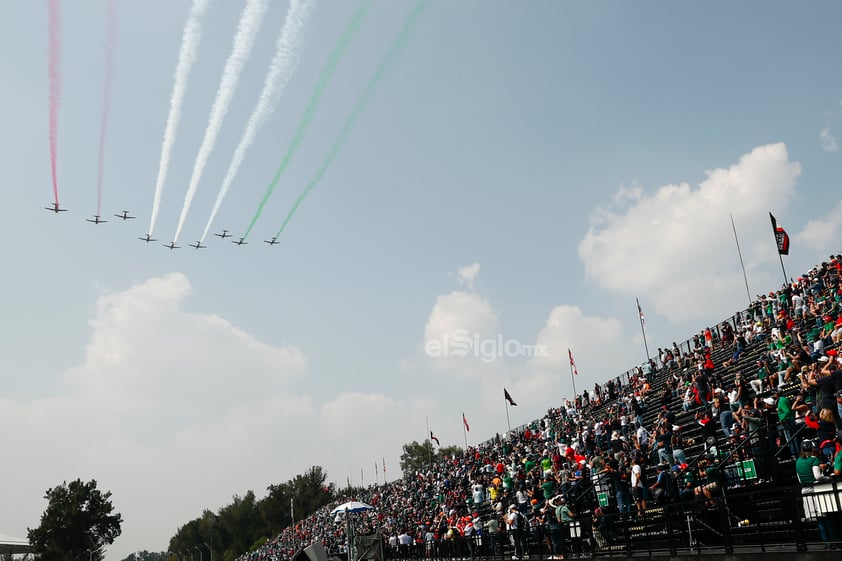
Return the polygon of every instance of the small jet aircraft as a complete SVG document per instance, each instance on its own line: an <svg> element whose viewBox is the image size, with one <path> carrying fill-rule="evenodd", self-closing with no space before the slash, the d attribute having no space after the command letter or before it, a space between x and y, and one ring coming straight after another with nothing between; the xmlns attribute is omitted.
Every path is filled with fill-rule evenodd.
<svg viewBox="0 0 842 561"><path fill-rule="evenodd" d="M172 250L172 249L176 249L180 248L180 246L176 246L174 241L173 241L169 244L163 244L164 246Z"/></svg>
<svg viewBox="0 0 842 561"><path fill-rule="evenodd" d="M214 235L219 237L223 239L227 237L232 237L231 234L229 234L227 230L222 230L222 232L220 233L215 233Z"/></svg>
<svg viewBox="0 0 842 561"><path fill-rule="evenodd" d="M45 210L51 211L55 213L64 212L68 211L66 210L68 209L62 209L60 208L58 203L51 203L51 207L44 207Z"/></svg>
<svg viewBox="0 0 842 561"><path fill-rule="evenodd" d="M86 219L86 221L96 224L100 224L108 222L105 220L101 220L100 215L94 215L94 219Z"/></svg>
<svg viewBox="0 0 842 561"><path fill-rule="evenodd" d="M199 249L205 248L208 246L201 245L201 241L198 241L194 244L189 244L189 246L194 248L198 250Z"/></svg>
<svg viewBox="0 0 842 561"><path fill-rule="evenodd" d="M121 214L117 214L113 215L124 220L137 218L133 216L128 215L129 211L124 210Z"/></svg>
<svg viewBox="0 0 842 561"><path fill-rule="evenodd" d="M245 240L246 239L241 237L237 242L232 240L231 244L232 243L239 245L246 245L249 243L243 240Z"/></svg>
<svg viewBox="0 0 842 561"><path fill-rule="evenodd" d="M277 241L277 236L273 236L271 240L264 240L264 242L270 245L280 244L281 243Z"/></svg>
<svg viewBox="0 0 842 561"><path fill-rule="evenodd" d="M144 241L148 243L151 242L157 241L157 239L155 239L151 238L151 234L148 234L144 237L140 237L137 239Z"/></svg>

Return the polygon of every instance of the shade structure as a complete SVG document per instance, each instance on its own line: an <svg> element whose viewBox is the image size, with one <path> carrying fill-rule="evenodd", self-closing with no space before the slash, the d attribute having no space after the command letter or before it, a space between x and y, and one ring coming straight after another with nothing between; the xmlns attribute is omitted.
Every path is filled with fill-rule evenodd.
<svg viewBox="0 0 842 561"><path fill-rule="evenodd" d="M0 553L20 554L32 552L32 548L28 540L25 539L12 537L0 534Z"/></svg>

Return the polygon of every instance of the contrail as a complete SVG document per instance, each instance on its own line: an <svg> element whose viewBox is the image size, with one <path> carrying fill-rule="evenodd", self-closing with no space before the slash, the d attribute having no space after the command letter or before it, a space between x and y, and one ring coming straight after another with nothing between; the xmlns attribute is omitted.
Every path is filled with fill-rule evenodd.
<svg viewBox="0 0 842 561"><path fill-rule="evenodd" d="M298 66L300 45L303 31L312 8L315 2L311 0L291 0L276 46L276 52L272 61L256 106L248 122L242 137L234 152L231 162L200 240L204 241L211 227L217 213L244 159L246 152L253 142L259 130L273 112L275 105L280 98L286 85Z"/></svg>
<svg viewBox="0 0 842 561"><path fill-rule="evenodd" d="M49 86L49 144L50 148L52 181L55 203L57 208L59 202L57 180L57 152L58 118L61 94L60 55L61 44L60 39L60 29L61 17L59 0L48 0L48 11L49 57L48 64Z"/></svg>
<svg viewBox="0 0 842 561"><path fill-rule="evenodd" d="M206 131L195 161L187 193L173 240L178 240L191 204L209 157L214 148L217 137L232 98L236 90L241 72L252 51L253 45L262 23L267 7L268 0L248 0L240 19L231 52L226 62L214 102L212 106Z"/></svg>
<svg viewBox="0 0 842 561"><path fill-rule="evenodd" d="M159 210L163 185L167 174L170 156L180 118L181 109L186 90L187 82L192 65L196 58L201 35L201 29L200 20L209 4L209 0L193 0L189 16L184 28L181 47L175 73L175 78L170 103L170 107L165 130L158 176L156 183L150 224L148 234L153 234Z"/></svg>
<svg viewBox="0 0 842 561"><path fill-rule="evenodd" d="M426 5L427 0L420 0L408 17L398 37L379 65L344 124L339 134L313 179L307 184L295 201L275 237L279 238L303 201L314 187L319 183L334 159L344 144L358 117L364 109L372 92L377 86L383 75L405 42L416 20Z"/></svg>
<svg viewBox="0 0 842 561"><path fill-rule="evenodd" d="M313 117L319 101L336 68L337 64L344 54L351 40L358 30L371 4L371 0L363 0L341 38L332 51L328 60L320 75L319 79L292 140L291 144L286 153L281 164L260 203L247 229L243 235L243 239L247 238L261 214L266 203L270 197L280 178L291 160L302 140L307 128Z"/></svg>
<svg viewBox="0 0 842 561"><path fill-rule="evenodd" d="M103 95L103 105L99 141L97 188L97 215L101 215L102 191L105 143L111 103L111 93L113 77L113 55L115 39L116 17L115 0L109 0L107 6L107 26L105 52L106 62Z"/></svg>

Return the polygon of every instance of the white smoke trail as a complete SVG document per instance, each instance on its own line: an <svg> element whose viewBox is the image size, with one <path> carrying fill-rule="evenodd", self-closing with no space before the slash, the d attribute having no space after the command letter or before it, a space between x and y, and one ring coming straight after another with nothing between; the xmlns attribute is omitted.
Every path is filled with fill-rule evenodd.
<svg viewBox="0 0 842 561"><path fill-rule="evenodd" d="M193 0L189 16L184 28L181 47L175 73L174 84L170 102L170 107L165 130L158 176L156 183L149 232L150 236L154 231L161 200L163 185L167 174L171 150L174 143L189 74L197 55L198 46L201 38L201 29L200 20L209 4L209 0Z"/></svg>
<svg viewBox="0 0 842 561"><path fill-rule="evenodd" d="M268 0L248 0L240 19L231 52L226 62L209 118L203 141L198 151L188 189L173 240L178 240L191 204L203 172L216 141L230 103L236 90L241 72L251 53L254 41L258 33L267 8Z"/></svg>
<svg viewBox="0 0 842 561"><path fill-rule="evenodd" d="M253 142L260 128L269 118L286 85L298 66L300 46L304 28L314 5L314 0L291 0L276 46L276 52L270 64L258 102L248 122L242 137L235 151L201 238L202 242L207 235L220 206L244 159L246 152Z"/></svg>

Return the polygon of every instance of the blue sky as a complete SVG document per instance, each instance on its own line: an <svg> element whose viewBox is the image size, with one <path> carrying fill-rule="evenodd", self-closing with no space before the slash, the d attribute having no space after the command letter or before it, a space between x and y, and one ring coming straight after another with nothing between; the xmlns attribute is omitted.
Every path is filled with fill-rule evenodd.
<svg viewBox="0 0 842 561"><path fill-rule="evenodd" d="M189 1L118 2L114 87L106 154L103 214L130 209L139 219L96 226L83 221L96 209L96 166L104 71L105 1L62 2L62 93L58 151L60 198L70 211L57 216L40 209L50 202L46 3L18 0L4 4L0 30L5 190L0 219L5 235L0 366L2 425L22 459L3 481L3 493L19 507L0 516L2 532L21 536L39 520L43 490L67 478L95 478L112 491L127 522L108 559L139 549L163 549L178 525L240 493L287 479L317 463L335 480L374 478L373 463L385 457L390 477L396 476L401 443L424 437L425 417L445 445L462 443L460 412L470 418L474 443L506 428L501 387L507 386L520 405L511 411L513 424L526 422L570 394L566 348L574 349L583 390L645 359L634 302L638 296L646 314L650 349L687 337L747 303L728 216L734 214L753 294L768 292L782 282L766 214L772 210L793 239L786 270L793 276L841 248L839 180L842 164L834 138L842 132L839 3L523 2L431 0L331 168L287 228L280 247L259 243L276 232L292 202L320 164L367 81L394 40L413 2L377 0L333 77L298 152L244 248L209 238L207 250L170 250L135 240L146 233L178 50ZM249 153L214 225L242 234L287 148L328 55L358 3L317 0L304 32L299 67ZM243 1L212 0L190 79L155 234L164 242L172 237ZM200 235L234 147L255 104L289 2L271 0L179 241L184 245ZM425 357L425 341L450 337L455 330L548 346L548 358L506 357L489 364L471 357ZM377 434L376 444L360 444L358 434ZM211 449L219 468L201 463Z"/></svg>

